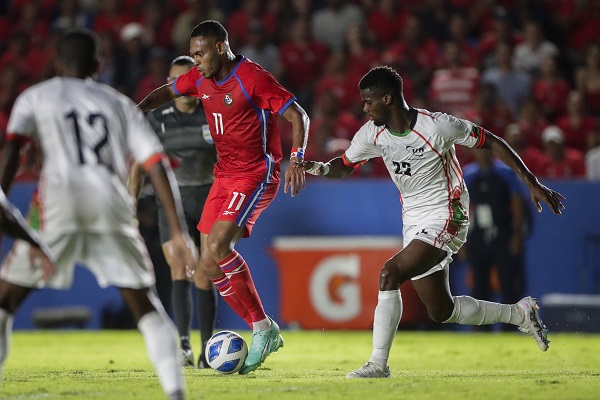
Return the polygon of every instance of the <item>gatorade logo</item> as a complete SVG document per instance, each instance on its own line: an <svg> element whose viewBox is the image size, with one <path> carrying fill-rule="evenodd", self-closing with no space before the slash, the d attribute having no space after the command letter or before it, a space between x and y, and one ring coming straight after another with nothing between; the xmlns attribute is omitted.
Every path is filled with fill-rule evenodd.
<svg viewBox="0 0 600 400"><path fill-rule="evenodd" d="M341 322L352 320L360 314L361 308L361 298L360 287L358 281L360 270L360 258L356 255L350 254L329 257L317 264L310 279L310 300L316 312L324 318L332 321Z"/></svg>

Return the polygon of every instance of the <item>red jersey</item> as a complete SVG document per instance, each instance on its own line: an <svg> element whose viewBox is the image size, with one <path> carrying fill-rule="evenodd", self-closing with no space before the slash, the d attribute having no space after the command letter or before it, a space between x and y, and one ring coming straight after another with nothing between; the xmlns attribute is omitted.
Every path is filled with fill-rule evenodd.
<svg viewBox="0 0 600 400"><path fill-rule="evenodd" d="M257 64L241 56L237 56L238 62L229 75L220 82L213 78L206 80L196 68L191 69L185 74L178 77L172 85L177 94L197 97L201 99L218 155L218 161L214 169L214 177L242 177L255 178L265 183L278 182L280 173L280 163L282 156L281 141L276 122L277 113L281 115L296 100L294 96L280 85L272 75Z"/></svg>

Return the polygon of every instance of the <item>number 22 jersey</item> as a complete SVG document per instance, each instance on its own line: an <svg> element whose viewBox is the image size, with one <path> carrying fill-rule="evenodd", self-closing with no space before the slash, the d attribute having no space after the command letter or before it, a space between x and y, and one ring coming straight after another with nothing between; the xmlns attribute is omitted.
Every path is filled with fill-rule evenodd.
<svg viewBox="0 0 600 400"><path fill-rule="evenodd" d="M218 160L214 170L215 177L246 177L265 183L278 182L280 178L280 162L282 157L281 142L276 122L277 114L282 114L295 101L295 97L278 83L271 73L261 68L258 64L238 55L238 62L228 76L219 82L214 78L207 79L194 67L185 74L179 76L172 85L177 94L197 97L201 99L217 152Z"/></svg>

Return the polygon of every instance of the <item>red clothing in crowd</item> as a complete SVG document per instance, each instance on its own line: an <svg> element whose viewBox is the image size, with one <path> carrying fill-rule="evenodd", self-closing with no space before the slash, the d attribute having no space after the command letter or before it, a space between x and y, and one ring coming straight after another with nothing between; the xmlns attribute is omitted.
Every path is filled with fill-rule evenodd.
<svg viewBox="0 0 600 400"><path fill-rule="evenodd" d="M557 119L555 125L559 127L563 132L565 139L565 144L569 147L585 152L588 145L588 138L599 126L598 121L594 117L587 115L582 116L581 120L575 122L567 115L563 115Z"/></svg>
<svg viewBox="0 0 600 400"><path fill-rule="evenodd" d="M539 176L543 177L559 179L564 178L568 178L585 177L586 170L585 169L585 159L583 153L574 149L565 148L564 153L564 157L559 162L555 161L546 155L545 156L540 167Z"/></svg>

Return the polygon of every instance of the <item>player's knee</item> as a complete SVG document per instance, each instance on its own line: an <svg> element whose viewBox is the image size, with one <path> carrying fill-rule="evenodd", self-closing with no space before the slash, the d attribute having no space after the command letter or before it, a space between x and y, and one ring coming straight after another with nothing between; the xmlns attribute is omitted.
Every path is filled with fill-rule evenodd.
<svg viewBox="0 0 600 400"><path fill-rule="evenodd" d="M437 304L433 306L427 305L428 314L431 319L436 322L444 322L448 320L451 316L454 308L443 305Z"/></svg>
<svg viewBox="0 0 600 400"><path fill-rule="evenodd" d="M214 235L210 234L207 239L207 247L209 252L212 259L219 261L226 257L231 251L230 248L230 242L224 238L218 235Z"/></svg>
<svg viewBox="0 0 600 400"><path fill-rule="evenodd" d="M380 272L379 286L381 291L395 290L398 289L403 281L400 273L401 269L397 262L390 260L388 260L384 265Z"/></svg>

